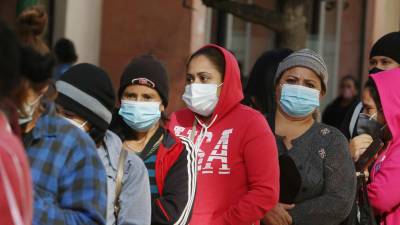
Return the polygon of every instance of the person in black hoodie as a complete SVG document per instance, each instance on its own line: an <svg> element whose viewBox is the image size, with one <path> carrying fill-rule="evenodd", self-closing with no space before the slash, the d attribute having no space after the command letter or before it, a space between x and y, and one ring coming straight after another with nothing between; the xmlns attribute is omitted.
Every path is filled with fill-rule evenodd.
<svg viewBox="0 0 400 225"><path fill-rule="evenodd" d="M340 83L340 95L330 104L328 106L325 110L322 116L322 122L326 124L334 127L340 129L342 123L345 116L347 112L355 102L359 102L358 92L357 87L357 82L353 76L349 75L344 77L343 77Z"/></svg>

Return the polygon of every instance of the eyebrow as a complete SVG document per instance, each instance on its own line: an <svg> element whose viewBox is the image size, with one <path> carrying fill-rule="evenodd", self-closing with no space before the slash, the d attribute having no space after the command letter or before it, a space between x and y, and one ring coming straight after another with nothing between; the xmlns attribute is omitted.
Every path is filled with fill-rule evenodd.
<svg viewBox="0 0 400 225"><path fill-rule="evenodd" d="M304 79L305 83L306 82L319 83L317 81L309 79Z"/></svg>
<svg viewBox="0 0 400 225"><path fill-rule="evenodd" d="M291 74L290 74L286 77L289 78L294 78L299 79L299 77L295 75Z"/></svg>

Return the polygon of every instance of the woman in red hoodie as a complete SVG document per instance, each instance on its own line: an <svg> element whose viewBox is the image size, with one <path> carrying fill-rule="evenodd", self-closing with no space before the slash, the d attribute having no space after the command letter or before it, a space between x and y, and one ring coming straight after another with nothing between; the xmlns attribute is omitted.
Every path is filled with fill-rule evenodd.
<svg viewBox="0 0 400 225"><path fill-rule="evenodd" d="M277 151L274 137L263 116L258 112L239 103L243 98L239 68L236 59L230 52L216 45L208 45L199 50L191 56L187 65L186 85L183 99L188 107L171 115L170 126L176 134L192 138L198 152L197 162L198 166L197 177L197 189L192 218L190 222L191 225L223 225L227 224L242 225L258 224L263 215L277 204L279 188L279 173Z"/></svg>

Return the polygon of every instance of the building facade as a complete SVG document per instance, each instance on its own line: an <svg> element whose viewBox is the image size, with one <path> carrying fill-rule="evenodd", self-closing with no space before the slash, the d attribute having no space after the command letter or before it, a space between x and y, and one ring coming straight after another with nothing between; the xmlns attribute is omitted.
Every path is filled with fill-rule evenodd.
<svg viewBox="0 0 400 225"><path fill-rule="evenodd" d="M109 72L117 89L119 78L124 68L132 58L144 54L153 54L164 62L169 73L171 88L169 112L183 107L181 97L184 87L186 61L190 54L205 44L214 43L224 46L235 54L241 66L243 76L247 76L257 58L265 51L276 47L276 38L274 32L260 25L248 23L231 15L205 7L200 0L185 0L186 5L180 0L173 1L155 0L122 0L118 1L98 0L38 0L37 2L45 5L49 11L50 22L46 37L51 45L60 37L65 37L74 41L79 57L79 62L90 62L101 66ZM351 75L363 80L367 78L369 50L372 44L383 35L389 32L400 30L400 0L326 0L316 2L312 8L312 19L309 23L307 46L323 55L328 65L330 80L326 102L336 97L338 82L342 76ZM17 0L0 1L0 16L12 25L16 14ZM256 4L269 9L275 9L277 0L239 0L244 3Z"/></svg>

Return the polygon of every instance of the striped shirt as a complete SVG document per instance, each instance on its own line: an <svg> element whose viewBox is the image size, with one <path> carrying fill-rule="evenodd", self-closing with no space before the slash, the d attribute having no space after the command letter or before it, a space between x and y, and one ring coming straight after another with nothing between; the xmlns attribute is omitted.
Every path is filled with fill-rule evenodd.
<svg viewBox="0 0 400 225"><path fill-rule="evenodd" d="M159 197L159 192L156 181L156 176L155 167L158 149L162 138L163 136L164 130L160 127L146 145L143 151L137 154L142 158L142 159L148 171L149 178L150 184L151 195L152 199L155 199Z"/></svg>

